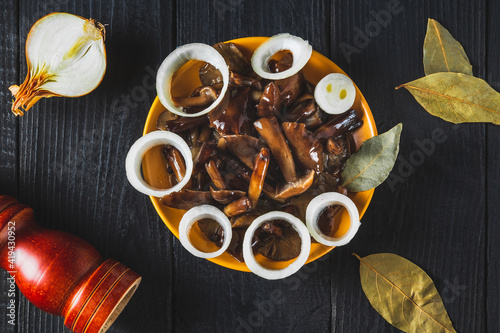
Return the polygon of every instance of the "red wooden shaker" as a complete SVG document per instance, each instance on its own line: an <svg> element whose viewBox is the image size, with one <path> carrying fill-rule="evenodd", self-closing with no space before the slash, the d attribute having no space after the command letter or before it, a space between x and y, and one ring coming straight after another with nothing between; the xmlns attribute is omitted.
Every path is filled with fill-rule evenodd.
<svg viewBox="0 0 500 333"><path fill-rule="evenodd" d="M78 333L104 333L111 325L129 301L141 281L141 277L122 264L112 259L104 260L92 246L78 237L65 232L46 229L39 226L34 222L33 209L6 195L0 195L0 267L6 270L15 278L18 287L28 300L42 310L55 315L63 316L65 325L72 331Z"/></svg>

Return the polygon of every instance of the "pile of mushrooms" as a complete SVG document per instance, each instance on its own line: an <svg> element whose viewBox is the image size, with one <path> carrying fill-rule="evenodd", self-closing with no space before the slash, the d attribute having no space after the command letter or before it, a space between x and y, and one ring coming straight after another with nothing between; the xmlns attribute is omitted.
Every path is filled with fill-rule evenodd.
<svg viewBox="0 0 500 333"><path fill-rule="evenodd" d="M143 193L159 197L164 205L188 211L181 220L179 230L181 243L193 254L205 258L214 257L225 251L240 261L244 261L252 272L267 279L277 279L291 275L304 265L309 255L311 239L329 246L344 245L353 237L359 226L359 216L355 204L346 196L348 192L340 186L340 176L346 160L357 149L352 133L363 124L355 110L351 109L355 95L354 84L343 74L328 75L316 87L305 79L302 69L311 56L312 48L305 40L288 34L280 34L269 39L256 49L250 62L234 43L218 43L212 47L202 44L190 44L180 47L166 58L159 71L157 81L158 97L167 110L160 115L157 122L158 131L147 134L133 145L127 157L127 176L134 187ZM163 190L153 188L144 181L140 172L142 158L147 150L156 145L164 145L163 154L171 188ZM188 96L171 96L172 75L189 60L200 60L206 63L198 69L201 85ZM206 237L220 247L219 251L207 254L191 244L188 233L195 224ZM351 220L349 230L340 237L335 238L341 206L345 207ZM257 253L273 261L294 261L284 269L267 269L254 258Z"/></svg>

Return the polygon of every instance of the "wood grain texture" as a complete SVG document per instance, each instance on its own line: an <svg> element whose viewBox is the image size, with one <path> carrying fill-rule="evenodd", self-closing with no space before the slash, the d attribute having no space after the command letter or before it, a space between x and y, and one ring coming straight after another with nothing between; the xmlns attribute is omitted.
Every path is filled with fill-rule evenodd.
<svg viewBox="0 0 500 333"><path fill-rule="evenodd" d="M498 249L500 242L500 206L498 206L500 182L500 143L499 139L500 133L500 127L492 125L487 125L486 129L487 137L487 167L486 180L487 190L486 194L487 202L487 226L486 230L487 240L487 286L486 291L487 303L487 332L500 332L500 300L498 296L500 293L500 262L498 256ZM496 13L500 12L500 2L492 0L487 2L487 52L486 57L488 61L486 65L486 80L495 90L500 91L500 68L498 65L498 60L500 56L500 36L498 33L500 26Z"/></svg>
<svg viewBox="0 0 500 333"><path fill-rule="evenodd" d="M125 157L129 147L141 134L147 113L155 95L154 74L161 59L161 50L170 45L170 21L171 4L158 1L133 1L109 3L100 1L35 3L24 0L20 5L22 9L20 34L24 39L31 25L40 17L53 11L64 11L95 19L108 25L106 42L108 62L107 73L101 85L91 94L78 98L54 98L41 101L20 120L20 160L21 176L19 199L35 208L37 221L46 227L68 231L81 237L96 247L103 257L117 259L143 276L143 282L122 315L112 327L111 332L162 332L171 330L170 310L171 306L171 236L156 214L148 198L135 191L126 180L124 167ZM20 305L19 332L64 332L63 320L43 313L22 298ZM22 76L27 72L23 55L21 70ZM24 55L24 40L19 47Z"/></svg>
<svg viewBox="0 0 500 333"><path fill-rule="evenodd" d="M0 26L0 57L1 61L0 70L0 102L2 106L0 114L0 192L15 196L18 192L18 166L17 162L18 154L17 150L18 144L18 121L11 111L12 96L8 87L18 81L19 56L18 49L19 38L18 33L19 19L17 1L11 0L2 3L3 10L0 13L0 21L3 22ZM16 308L19 303L19 298L17 288L11 291L10 284L7 280L11 275L3 271L0 274L0 309L5 309L3 315L0 315L0 330L3 332L16 332L16 326L8 323L12 319L7 316L6 308L13 299ZM17 318L13 321L17 324Z"/></svg>
<svg viewBox="0 0 500 333"><path fill-rule="evenodd" d="M400 255L416 263L432 277L445 302L446 307L457 332L481 332L485 330L484 302L485 272L485 171L484 124L454 126L428 114L407 92L393 91L396 86L423 76L422 49L428 17L437 19L463 44L477 74L485 74L485 30L484 3L473 7L469 2L433 1L368 1L356 2L337 2L333 9L332 44L333 58L352 78L364 94L371 108L380 134L399 122L404 123L399 158L388 181L377 188L358 235L346 249L335 252L345 270L332 280L332 304L337 304L333 314L334 332L399 332L383 320L364 297L359 282L358 263L347 257L348 252L356 252L362 256L374 253L389 252ZM339 46L344 42L357 48L348 58ZM383 13L391 12L387 28L376 21ZM446 139L433 140L433 132L445 135ZM400 4L391 11L390 3ZM365 43L360 37L363 33L367 36ZM352 313L345 313L344 308L352 309Z"/></svg>
<svg viewBox="0 0 500 333"><path fill-rule="evenodd" d="M39 225L73 233L90 242L103 256L117 259L143 276L142 285L109 332L399 332L375 312L362 292L359 277L359 263L350 253L355 252L362 256L380 252L392 252L407 258L425 270L434 281L457 332L499 332L500 303L498 299L500 281L498 203L500 151L498 126L467 123L455 126L430 115L405 91L393 91L396 86L423 76L422 49L428 17L434 18L446 27L463 46L473 66L473 74L487 80L496 90L500 90L500 40L497 14L500 8L497 0L394 1L372 0L351 1L177 0L80 1L54 0L47 1L7 0L0 15L0 97L4 109L0 117L0 186L34 208ZM314 49L326 55L347 72L362 91L371 107L380 134L399 122L404 124L399 158L391 177L377 189L358 234L352 242L304 268L295 275L282 281L265 281L251 274L232 271L189 255L158 218L148 197L136 192L125 179L124 160L129 147L141 134L147 113L155 95L154 78L157 67L176 46L192 42L212 43L247 36L270 36L280 32L289 32L309 40ZM18 121L11 115L9 85L24 80L26 69L24 46L28 30L38 18L55 11L64 11L95 19L108 25L106 42L108 66L104 80L94 92L81 98L56 98L41 100ZM6 274L0 273L0 332L52 333L67 332L62 319L43 313L20 296L17 303L18 325L13 329L5 320Z"/></svg>

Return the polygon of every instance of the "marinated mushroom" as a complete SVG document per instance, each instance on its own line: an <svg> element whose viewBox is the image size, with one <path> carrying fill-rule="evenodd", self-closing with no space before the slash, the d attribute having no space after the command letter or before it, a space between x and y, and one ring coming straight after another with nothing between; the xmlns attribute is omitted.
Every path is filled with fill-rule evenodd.
<svg viewBox="0 0 500 333"><path fill-rule="evenodd" d="M276 261L286 261L294 259L300 254L301 240L296 230L292 227L287 222L279 220L275 220L266 223L255 232L253 246L254 250L269 259Z"/></svg>
<svg viewBox="0 0 500 333"><path fill-rule="evenodd" d="M233 217L230 220L233 228L245 228L249 226L258 216L257 214L248 213L248 214L241 215Z"/></svg>
<svg viewBox="0 0 500 333"><path fill-rule="evenodd" d="M177 118L177 115L174 114L166 110L167 111L163 111L159 116L157 120L157 129L164 130L166 130L166 122L170 120L173 120Z"/></svg>
<svg viewBox="0 0 500 333"><path fill-rule="evenodd" d="M215 112L210 112L209 117L211 126L215 128L220 135L237 134L252 134L251 122L247 114L250 106L249 99L249 92L250 88L246 87L239 87L231 92L229 101L226 107L222 108L218 108Z"/></svg>
<svg viewBox="0 0 500 333"><path fill-rule="evenodd" d="M281 187L277 189L276 198L281 199L287 199L299 195L303 193L309 189L313 183L315 174L314 170L311 170L303 176L299 178L295 181L286 183Z"/></svg>
<svg viewBox="0 0 500 333"><path fill-rule="evenodd" d="M165 146L163 149L163 154L166 159L169 166L172 170L176 178L177 182L179 182L184 178L186 171L186 166L183 158L181 153L175 147L169 146ZM189 183L187 186L189 187Z"/></svg>
<svg viewBox="0 0 500 333"><path fill-rule="evenodd" d="M302 72L298 72L298 73L290 77L281 80L277 80L276 83L281 91L281 98L282 106L287 107L293 103L303 92L305 87L305 80Z"/></svg>
<svg viewBox="0 0 500 333"><path fill-rule="evenodd" d="M283 115L284 121L295 122L302 122L318 111L318 108L314 100L315 99L305 99L297 101L292 107L291 111ZM303 96L310 97L312 98L312 95L308 94L304 94Z"/></svg>
<svg viewBox="0 0 500 333"><path fill-rule="evenodd" d="M257 113L259 117L270 117L277 114L278 116L281 102L281 98L280 91L278 87L274 82L270 82L270 83L266 85L263 92L260 97L259 103L257 105Z"/></svg>
<svg viewBox="0 0 500 333"><path fill-rule="evenodd" d="M270 151L266 148L262 148L259 154L255 159L255 163L250 181L248 193L249 199L254 210L257 206L258 200L262 192L265 180L266 175L270 160Z"/></svg>
<svg viewBox="0 0 500 333"><path fill-rule="evenodd" d="M204 165L208 159L216 153L217 145L217 143L213 141L209 141L202 144L201 148L196 156L193 161L194 165L194 172L197 173Z"/></svg>
<svg viewBox="0 0 500 333"><path fill-rule="evenodd" d="M250 168L253 168L254 164L254 160L260 149L263 145L258 139L252 136L246 135L225 135L223 137L227 145L228 150L234 155L238 157L244 164Z"/></svg>
<svg viewBox="0 0 500 333"><path fill-rule="evenodd" d="M177 192L174 192L161 198L161 202L166 206L173 208L187 210L193 207L204 204L208 204L215 205L216 201L212 197L211 193L208 191L198 191L183 189Z"/></svg>
<svg viewBox="0 0 500 333"><path fill-rule="evenodd" d="M248 197L245 196L227 205L224 209L224 213L229 217L231 217L243 214L251 210L252 208L251 203Z"/></svg>
<svg viewBox="0 0 500 333"><path fill-rule="evenodd" d="M266 142L278 164L282 172L284 177L287 182L294 182L297 178L294 161L291 152L275 117L270 118L262 118L254 122L254 126L262 137Z"/></svg>
<svg viewBox="0 0 500 333"><path fill-rule="evenodd" d="M210 186L210 191L213 198L218 202L225 205L229 204L247 195L247 193L243 191L237 190L215 190L211 187Z"/></svg>
<svg viewBox="0 0 500 333"><path fill-rule="evenodd" d="M199 68L199 75L201 83L205 86L210 86L220 88L218 89L222 88L223 81L222 76L219 70L212 65L208 63L205 64L205 65Z"/></svg>
<svg viewBox="0 0 500 333"><path fill-rule="evenodd" d="M290 122L282 122L282 129L291 147L295 160L307 169L313 170L319 173L323 170L323 147L320 143L306 128L305 124Z"/></svg>
<svg viewBox="0 0 500 333"><path fill-rule="evenodd" d="M162 127L159 127L160 129L170 131L176 133L182 133L191 129L196 128L200 126L203 126L209 123L209 120L207 116L203 115L198 117L185 117L168 120L164 122Z"/></svg>
<svg viewBox="0 0 500 333"><path fill-rule="evenodd" d="M230 83L234 85L239 86L249 87L257 90L261 90L262 89L262 85L260 81L254 78L249 77L237 74L236 72L230 72L230 77L229 75Z"/></svg>
<svg viewBox="0 0 500 333"><path fill-rule="evenodd" d="M276 73L282 72L292 67L293 63L293 55L290 51L286 50L283 50L278 52L269 59L268 63L268 67L271 72Z"/></svg>
<svg viewBox="0 0 500 333"><path fill-rule="evenodd" d="M211 219L202 219L197 222L198 226L204 235L211 241L215 243L216 243L216 245L220 247L222 245L224 237L223 228L218 222Z"/></svg>
<svg viewBox="0 0 500 333"><path fill-rule="evenodd" d="M223 190L227 189L224 179L219 170L214 159L209 159L205 164L205 166L206 170L212 181L219 189Z"/></svg>
<svg viewBox="0 0 500 333"><path fill-rule="evenodd" d="M333 237L337 231L340 226L339 216L338 216L343 206L337 205L331 205L324 209L320 214L318 221L318 226L321 232L326 236Z"/></svg>
<svg viewBox="0 0 500 333"><path fill-rule="evenodd" d="M330 138L338 137L346 133L354 130L362 126L362 122L357 117L357 111L352 109L344 113L333 118L321 127L314 132L314 136L321 142L323 142Z"/></svg>
<svg viewBox="0 0 500 333"><path fill-rule="evenodd" d="M235 44L230 42L226 43L220 42L213 46L223 57L228 65L230 71L238 73L242 75L246 74L250 71L251 67L250 63L247 59L236 46Z"/></svg>
<svg viewBox="0 0 500 333"><path fill-rule="evenodd" d="M171 98L177 107L187 108L201 106L205 106L213 102L217 99L217 93L214 88L209 86L205 86L197 90L194 96L188 97L179 97Z"/></svg>

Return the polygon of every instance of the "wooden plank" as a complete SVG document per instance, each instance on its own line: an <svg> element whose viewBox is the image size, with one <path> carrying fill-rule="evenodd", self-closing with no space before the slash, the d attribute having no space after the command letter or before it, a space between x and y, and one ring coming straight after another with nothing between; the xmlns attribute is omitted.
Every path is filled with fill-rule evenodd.
<svg viewBox="0 0 500 333"><path fill-rule="evenodd" d="M498 204L500 183L500 171L498 167L500 164L500 144L498 139L500 134L500 127L490 124L486 126L487 140L487 154L486 179L487 195L487 218L486 237L488 242L487 267L487 289L486 293L487 297L487 332L496 332L500 331L500 323L498 319L500 315L500 301L497 296L500 292L500 264L498 258L498 254L500 250L500 228L498 216L500 216L500 208ZM487 23L488 21L487 31L486 80L495 90L500 91L500 69L498 66L498 60L500 56L500 36L498 32L500 28L500 24L495 14L500 11L500 3L497 1L488 1L487 6Z"/></svg>
<svg viewBox="0 0 500 333"><path fill-rule="evenodd" d="M469 1L367 1L363 2L337 1L332 9L332 58L347 72L360 88L370 105L380 133L400 122L404 124L399 156L391 178L377 189L358 235L349 246L335 253L334 259L343 269L332 276L332 332L398 332L373 309L363 294L359 280L359 263L348 255L354 251L362 256L382 252L396 253L412 261L424 269L433 279L444 300L448 312L457 332L485 332L485 170L484 125L479 124L454 126L428 114L407 91L394 91L394 87L423 76L422 49L428 17L437 19L462 43L473 64L475 75L483 76L485 72L485 4Z"/></svg>
<svg viewBox="0 0 500 333"><path fill-rule="evenodd" d="M325 332L330 330L330 256L326 256L326 261L306 266L297 274L283 281L266 281L252 274L233 271L220 267L205 260L194 258L176 240L174 250L175 275L173 288L174 294L174 304L175 332ZM326 1L296 1L292 2L262 1L217 0L204 2L196 1L178 1L176 6L178 26L176 45L180 45L193 42L213 43L247 36L269 36L282 32L288 32L308 39L316 50L329 56L329 18L330 4ZM279 295L277 302L273 302L272 295Z"/></svg>
<svg viewBox="0 0 500 333"><path fill-rule="evenodd" d="M122 315L109 332L171 331L171 249L171 236L155 212L149 198L135 191L128 183L125 176L124 163L128 149L135 140L141 136L147 113L155 95L154 80L155 69L162 59L160 55L162 48L170 45L171 3L138 1L104 3L99 1L74 2L70 1L35 2L21 1L21 37L25 39L30 27L39 17L54 11L62 11L93 18L108 25L106 42L108 66L106 75L100 86L91 94L78 98L54 98L40 101L20 121L20 200L34 207L37 220L46 227L68 231L81 237L96 247L103 256L115 258L142 275L143 282ZM19 332L64 332L63 319L43 313L21 298ZM21 57L21 74L26 74L25 57ZM20 44L20 53L24 55L24 40Z"/></svg>
<svg viewBox="0 0 500 333"><path fill-rule="evenodd" d="M0 90L0 103L2 107L0 115L0 193L16 196L18 188L17 144L18 134L18 124L17 120L10 110L11 108L12 95L6 88L18 81L19 61L18 45L19 41L17 33L19 23L18 12L18 4L16 0L11 0L3 3L3 10L0 14L0 46L0 57L1 61L0 72L0 85L3 89ZM11 276L6 272L0 271L0 330L3 332L16 332L19 313L17 309L19 302L18 292L16 287L11 288L11 283L7 280ZM9 307L13 307L11 315ZM14 302L12 306L10 302Z"/></svg>

